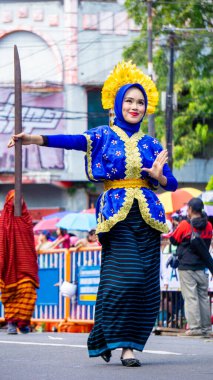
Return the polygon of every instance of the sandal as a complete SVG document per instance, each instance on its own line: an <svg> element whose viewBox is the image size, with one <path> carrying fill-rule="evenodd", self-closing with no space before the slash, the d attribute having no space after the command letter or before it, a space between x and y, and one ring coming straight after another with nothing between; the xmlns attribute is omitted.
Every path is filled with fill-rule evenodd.
<svg viewBox="0 0 213 380"><path fill-rule="evenodd" d="M139 360L134 358L124 359L121 356L121 361L123 366L130 367L140 367L142 364Z"/></svg>

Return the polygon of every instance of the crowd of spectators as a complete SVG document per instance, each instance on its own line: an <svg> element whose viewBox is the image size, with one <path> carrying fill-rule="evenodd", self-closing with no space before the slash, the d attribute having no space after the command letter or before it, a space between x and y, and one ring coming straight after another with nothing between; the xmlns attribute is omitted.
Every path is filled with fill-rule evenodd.
<svg viewBox="0 0 213 380"><path fill-rule="evenodd" d="M90 230L85 238L80 238L76 235L72 233L68 233L67 229L58 228L55 233L51 234L50 231L45 230L41 231L38 235L35 236L35 245L37 251L42 251L51 249L66 248L64 249L74 248L79 249L85 247L99 247L100 245L95 229Z"/></svg>

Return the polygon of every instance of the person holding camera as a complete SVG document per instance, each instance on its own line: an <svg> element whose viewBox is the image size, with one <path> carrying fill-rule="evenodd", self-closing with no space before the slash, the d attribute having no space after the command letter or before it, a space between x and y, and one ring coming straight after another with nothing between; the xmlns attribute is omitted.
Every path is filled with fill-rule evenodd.
<svg viewBox="0 0 213 380"><path fill-rule="evenodd" d="M189 336L197 336L210 337L211 331L210 308L208 294L208 286L209 282L208 278L207 267L213 274L213 260L209 253L209 248L211 243L212 233L212 226L207 217L206 213L203 211L204 205L200 198L192 198L188 204L188 216L187 220L182 220L170 237L171 244L178 246L177 251L179 262L179 266L178 267L181 290L184 300L185 313L189 328L184 335ZM198 235L196 236L197 241L192 242L192 234Z"/></svg>

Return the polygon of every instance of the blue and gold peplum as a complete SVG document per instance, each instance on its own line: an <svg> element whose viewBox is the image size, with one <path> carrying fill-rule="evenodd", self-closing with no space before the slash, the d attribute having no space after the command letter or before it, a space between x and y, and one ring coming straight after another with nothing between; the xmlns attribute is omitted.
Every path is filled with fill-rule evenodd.
<svg viewBox="0 0 213 380"><path fill-rule="evenodd" d="M125 219L132 206L134 199L138 199L139 208L142 216L148 225L162 232L168 232L165 216L165 212L163 206L154 192L158 187L158 181L148 176L147 172L143 171L143 167L147 168L151 168L156 157L163 149L160 143L156 139L144 134L141 130L130 137L119 127L99 126L101 127L86 131L84 134L87 140L87 152L85 158L86 171L89 181L104 182L104 191L100 196L97 203L97 221L98 219L97 233L107 232L117 223ZM176 186L176 182L167 164L164 167L163 174L167 177L168 185L171 181L171 189Z"/></svg>

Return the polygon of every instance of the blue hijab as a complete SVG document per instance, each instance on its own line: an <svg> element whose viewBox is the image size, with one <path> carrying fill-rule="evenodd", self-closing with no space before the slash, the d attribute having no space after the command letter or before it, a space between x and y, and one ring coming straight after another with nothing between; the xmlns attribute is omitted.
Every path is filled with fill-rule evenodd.
<svg viewBox="0 0 213 380"><path fill-rule="evenodd" d="M136 83L134 84L128 84L121 87L117 92L114 104L114 111L116 116L114 120L114 125L118 126L119 127L127 133L129 137L133 134L139 131L141 122L142 122L143 118L137 123L133 124L126 122L123 117L122 112L122 106L124 97L127 90L133 87L135 87L139 89L142 93L144 97L145 103L145 112L146 114L148 100L147 97L146 93L144 89L140 84Z"/></svg>

